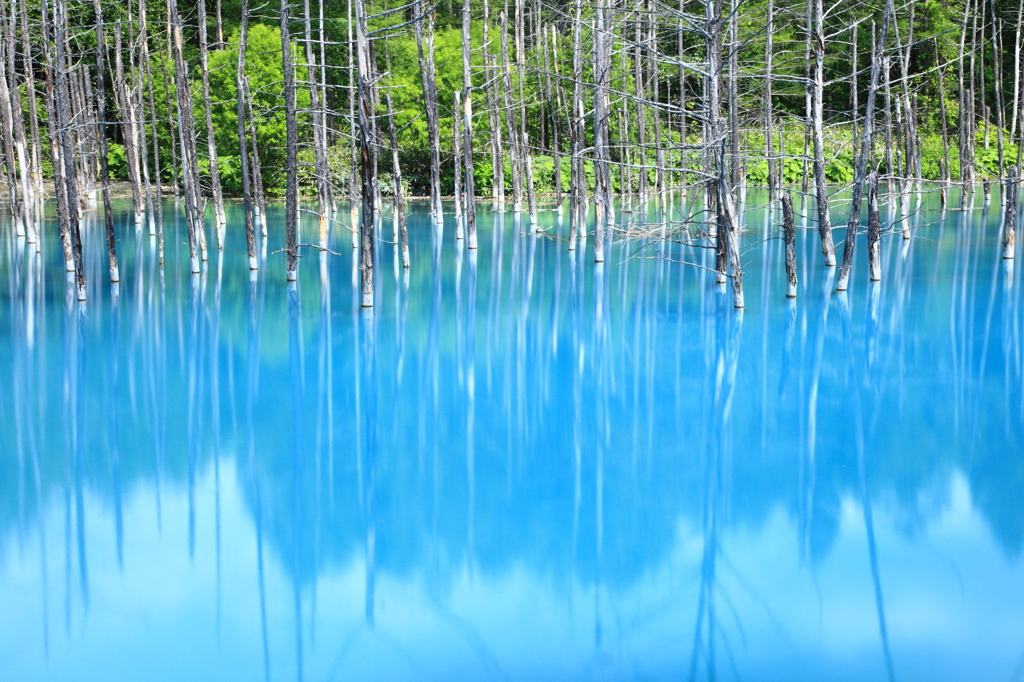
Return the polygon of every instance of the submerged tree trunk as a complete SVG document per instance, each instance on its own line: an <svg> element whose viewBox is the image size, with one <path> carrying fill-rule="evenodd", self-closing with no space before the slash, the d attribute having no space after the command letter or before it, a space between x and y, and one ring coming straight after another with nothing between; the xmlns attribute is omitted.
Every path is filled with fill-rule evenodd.
<svg viewBox="0 0 1024 682"><path fill-rule="evenodd" d="M373 187L376 180L373 176L372 147L374 143L373 102L370 56L365 10L363 0L355 0L356 26L356 47L358 67L358 109L361 179L361 201L362 205L361 226L361 306L365 308L372 307L374 302L374 255L375 243L373 205Z"/></svg>
<svg viewBox="0 0 1024 682"><path fill-rule="evenodd" d="M255 228L250 182L248 145L246 140L245 79L245 69L248 34L248 20L249 16L248 0L241 0L240 15L239 43L236 64L236 121L240 160L241 184L246 235L248 262L250 270L254 271L258 269L258 263L256 251Z"/></svg>
<svg viewBox="0 0 1024 682"><path fill-rule="evenodd" d="M394 205L394 238L396 248L401 248L403 268L409 269L410 264L408 238L404 200L404 189L402 185L402 178L400 169L397 136L394 120L390 92L386 96L389 127L390 142L392 154Z"/></svg>
<svg viewBox="0 0 1024 682"><path fill-rule="evenodd" d="M430 157L430 187L431 209L435 224L439 226L443 224L443 214L440 183L440 142L436 78L434 55L434 12L431 8L424 17L425 7L422 0L418 0L415 6L415 11L420 18L415 22L415 27L420 71L428 133Z"/></svg>
<svg viewBox="0 0 1024 682"><path fill-rule="evenodd" d="M1004 196L1005 200L1003 249L1002 254L1004 259L1015 259L1015 237L1017 210L1017 195L1020 176L1017 166L1011 166L1008 170L1008 175L1004 182Z"/></svg>
<svg viewBox="0 0 1024 682"><path fill-rule="evenodd" d="M285 217L286 257L286 279L290 282L295 281L297 276L298 254L297 238L298 224L298 148L296 110L296 89L291 49L290 28L290 16L288 0L283 0L280 12L280 24L284 86L286 133L286 184Z"/></svg>
<svg viewBox="0 0 1024 682"><path fill-rule="evenodd" d="M68 103L69 90L67 81L68 61L66 50L68 24L65 0L54 0L53 30L54 53L55 61L53 69L55 83L54 96L57 119L56 126L64 174L64 186L68 216L69 234L73 256L78 301L86 301L86 286L78 212L79 197L77 172L70 132L71 119ZM43 0L43 12L47 13L46 0Z"/></svg>
<svg viewBox="0 0 1024 682"><path fill-rule="evenodd" d="M96 16L96 75L97 87L96 92L98 125L97 132L99 148L100 174L102 189L110 282L119 282L119 271L117 259L110 191L106 121L105 55L106 51L102 10L100 0L94 0L94 8Z"/></svg>
<svg viewBox="0 0 1024 682"><path fill-rule="evenodd" d="M873 137L873 126L875 105L880 74L880 65L884 51L890 20L891 0L887 1L879 38L872 60L871 74L860 146L856 161L855 173L850 212L844 241L843 260L838 279L837 291L846 291L852 266L857 230L860 224L860 210L864 184L866 178Z"/></svg>
<svg viewBox="0 0 1024 682"><path fill-rule="evenodd" d="M791 196L787 190L783 190L782 197L783 225L785 245L785 265L787 277L786 298L793 298L797 297L797 284L798 286L796 263L795 234L795 226Z"/></svg>
<svg viewBox="0 0 1024 682"><path fill-rule="evenodd" d="M198 0L199 49L205 119L207 135L207 143L211 192L213 196L216 221L216 231L219 250L223 250L223 233L226 222L220 177L219 160L216 146L215 131L213 124L210 90L208 56L207 17L205 0Z"/></svg>
<svg viewBox="0 0 1024 682"><path fill-rule="evenodd" d="M464 167L465 175L463 208L468 249L476 249L478 245L476 217L474 167L473 150L473 128L471 54L471 23L470 0L464 0L462 12L462 65L463 69L462 88L462 110L453 112L455 118L462 116Z"/></svg>
<svg viewBox="0 0 1024 682"><path fill-rule="evenodd" d="M814 149L814 179L818 220L818 225L825 265L831 267L836 265L829 210L829 201L825 175L823 118L824 70L824 55L825 40L823 6L822 0L814 0L814 72L812 92L813 143Z"/></svg>
<svg viewBox="0 0 1024 682"><path fill-rule="evenodd" d="M594 162L595 192L595 231L594 254L595 262L605 261L604 244L611 201L610 170L608 153L609 133L609 115L608 90L610 81L611 59L609 42L610 36L606 24L605 10L602 4L597 4L595 8L594 43Z"/></svg>

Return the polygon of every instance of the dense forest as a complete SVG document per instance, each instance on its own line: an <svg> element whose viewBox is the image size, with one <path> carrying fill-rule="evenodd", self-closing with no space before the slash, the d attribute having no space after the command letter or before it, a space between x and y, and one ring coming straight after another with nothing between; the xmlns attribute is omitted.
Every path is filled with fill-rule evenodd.
<svg viewBox="0 0 1024 682"><path fill-rule="evenodd" d="M364 290L372 292L373 222L387 199L394 204L395 239L404 242L404 195L429 195L434 219L440 221L442 196L453 196L459 236L476 249L475 202L484 197L535 217L539 195L570 199L569 249L590 232L598 262L617 196L641 200L698 191L706 201L708 232L715 240L720 278L732 277L738 307L743 304L735 219L746 185L768 186L773 202L787 185L813 201L826 265L836 265L829 209L830 192L853 185L849 224L858 226L862 200L871 208L878 183L907 210L907 195L936 180L945 201L946 188L1013 176L1021 162L1024 109L1021 100L1022 0L884 3L760 0L544 4L525 0L393 3L379 0L338 0L250 6L249 0L169 0L165 3L49 0L10 0L3 4L0 111L5 176L13 222L31 244L37 241L39 197L56 196L66 263L81 276L78 217L102 190L112 279L118 279L109 187L118 178L129 183L137 223L162 239L162 196L184 198L194 273L207 255L206 206L212 204L217 245L225 238L224 196L242 198L251 268L257 269L256 242L269 198L284 197L289 276L293 280L297 261L296 224L301 196L316 201L322 248L342 202L350 208L353 246L364 251ZM869 220L869 254L878 237ZM850 267L845 253L839 288Z"/></svg>

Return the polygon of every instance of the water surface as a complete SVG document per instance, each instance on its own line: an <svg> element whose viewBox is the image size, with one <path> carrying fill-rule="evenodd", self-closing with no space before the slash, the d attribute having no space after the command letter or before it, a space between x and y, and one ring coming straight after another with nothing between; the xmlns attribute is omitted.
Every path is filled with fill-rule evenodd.
<svg viewBox="0 0 1024 682"><path fill-rule="evenodd" d="M117 207L122 283L108 284L101 221L90 211L85 236L89 302L71 301L52 219L40 255L0 226L0 578L0 677L7 680L705 680L1014 680L1024 674L1024 491L1021 274L999 258L1000 205L942 213L931 194L911 217L914 238L885 237L881 285L867 283L863 241L849 294L834 294L833 275L822 267L815 230L798 230L799 299L786 302L781 243L756 192L750 192L743 243L747 308L739 314L709 273L676 260L712 266L712 253L666 241L616 238L603 267L592 263L592 242L575 254L566 251L567 225L550 209L539 215L544 234L530 235L528 220L480 206L480 252L468 252L455 241L453 222L437 240L420 205L409 215L413 268L403 274L390 243L380 243L375 309L360 311L349 234L340 226L331 234L332 255L304 249L297 286L285 285L280 213L273 214L261 272L250 279L238 207L229 207L229 241L197 277L189 274L181 206L167 201L167 263L161 270L152 238L136 232L128 205ZM630 219L657 225L664 213L654 205ZM300 241L316 241L312 220Z"/></svg>

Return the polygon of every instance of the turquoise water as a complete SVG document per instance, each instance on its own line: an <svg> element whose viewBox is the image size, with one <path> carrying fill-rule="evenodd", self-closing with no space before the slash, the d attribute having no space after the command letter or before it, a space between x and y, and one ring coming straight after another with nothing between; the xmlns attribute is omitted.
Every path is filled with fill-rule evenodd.
<svg viewBox="0 0 1024 682"><path fill-rule="evenodd" d="M333 230L330 255L304 248L297 287L286 286L279 207L258 278L250 279L238 207L229 207L228 243L199 276L189 276L182 209L167 201L167 264L161 271L150 236L136 233L127 204L117 209L122 281L115 293L108 282L101 222L91 211L84 236L90 300L82 307L71 298L52 222L40 256L2 229L0 307L0 678L7 680L805 680L994 680L1024 676L1024 456L1022 276L999 257L1000 204L942 213L933 194L911 217L914 239L885 237L882 284L869 285L862 241L849 295L834 293L812 230L798 231L799 298L787 303L780 240L764 240L769 218L751 191L743 241L747 308L740 314L709 272L668 260L714 265L709 251L651 239L616 239L603 266L592 263L592 242L574 256L566 250L567 226L550 210L540 213L541 235L528 235L529 220L480 206L480 252L457 245L451 217L439 242L421 205L410 214L412 269L403 274L390 244L380 244L375 309L360 311L348 232ZM316 242L315 225L306 217L301 242ZM642 219L656 225L663 217L654 206Z"/></svg>

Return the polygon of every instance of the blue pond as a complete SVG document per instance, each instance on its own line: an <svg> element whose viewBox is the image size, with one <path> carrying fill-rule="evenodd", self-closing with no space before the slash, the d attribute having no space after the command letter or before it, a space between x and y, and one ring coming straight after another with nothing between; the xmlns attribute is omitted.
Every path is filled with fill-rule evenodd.
<svg viewBox="0 0 1024 682"><path fill-rule="evenodd" d="M682 205L617 216L644 238L617 233L604 266L594 265L591 246L567 252L568 224L548 207L539 217L542 234L531 234L528 219L481 204L479 253L464 250L450 221L438 241L421 204L409 213L412 268L404 273L389 242L379 244L375 308L360 310L355 256L344 225L331 232L330 253L304 248L297 286L285 284L280 209L273 209L259 277L249 278L240 207L230 207L226 251L213 247L202 275L190 276L182 207L165 202L167 260L161 270L147 229L137 234L127 203L117 207L121 285L107 281L101 216L88 212L84 236L89 299L83 306L70 298L52 215L40 254L2 227L0 302L0 679L13 681L348 680L1013 680L1024 674L1024 325L1021 270L1000 259L1000 201L941 212L935 194L926 194L910 215L913 239L885 236L882 284L869 283L862 241L849 294L834 293L834 273L823 267L815 229L798 229L799 298L784 299L783 247L760 193L749 192L743 240L747 308L740 313L710 272L677 261L713 267L713 252L659 237L659 222L678 220ZM316 242L314 219L304 215L301 242ZM391 240L390 211L380 231Z"/></svg>

